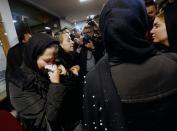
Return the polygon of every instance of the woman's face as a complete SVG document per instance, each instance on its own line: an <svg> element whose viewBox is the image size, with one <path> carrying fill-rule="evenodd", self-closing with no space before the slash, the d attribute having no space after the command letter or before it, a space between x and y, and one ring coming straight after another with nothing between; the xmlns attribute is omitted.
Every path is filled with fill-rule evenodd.
<svg viewBox="0 0 177 131"><path fill-rule="evenodd" d="M69 53L74 51L74 46L73 48L74 44L73 46L74 43L71 39L69 35L70 34L64 33L66 34L62 34L63 40L60 44L63 49L66 53Z"/></svg>
<svg viewBox="0 0 177 131"><path fill-rule="evenodd" d="M156 17L154 21L153 27L151 31L152 36L153 40L154 43L158 43L159 42L164 44L164 43L168 41L168 37L166 28L165 21L164 22L163 18Z"/></svg>
<svg viewBox="0 0 177 131"><path fill-rule="evenodd" d="M38 57L37 61L37 65L40 70L44 70L45 68L44 67L48 64L54 64L55 62L56 55L57 53L57 49L54 47L49 47L51 48L46 48L43 54Z"/></svg>

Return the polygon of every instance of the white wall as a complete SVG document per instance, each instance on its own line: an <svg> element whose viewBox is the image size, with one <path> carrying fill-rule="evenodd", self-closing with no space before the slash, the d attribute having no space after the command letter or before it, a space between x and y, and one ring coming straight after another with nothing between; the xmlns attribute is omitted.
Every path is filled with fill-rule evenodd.
<svg viewBox="0 0 177 131"><path fill-rule="evenodd" d="M81 31L83 31L84 26L86 25L86 21L81 21L83 22L77 22L75 26L74 24L74 27Z"/></svg>
<svg viewBox="0 0 177 131"><path fill-rule="evenodd" d="M8 0L0 0L0 13L2 17L3 22L5 27L5 30L7 34L8 38L9 41L11 46L12 46L18 43L18 39L17 35L13 21L11 11L9 5Z"/></svg>
<svg viewBox="0 0 177 131"><path fill-rule="evenodd" d="M12 46L18 43L18 39L15 28L12 17L11 12L9 5L8 0L0 0L0 13L2 17L2 19L6 33L7 33L8 41L9 39L10 46ZM3 97L4 99L5 93L5 82L4 77L6 66L6 58L4 53L3 50L2 46L0 46L0 101Z"/></svg>
<svg viewBox="0 0 177 131"><path fill-rule="evenodd" d="M12 46L18 43L18 39L15 28L12 17L11 12L9 5L8 0L0 0L0 12L4 26L5 30L7 34L8 39L10 44L10 46ZM0 71L5 70L6 66L6 58L3 51L2 47L0 45L1 50L0 48Z"/></svg>
<svg viewBox="0 0 177 131"><path fill-rule="evenodd" d="M60 19L60 25L62 30L64 27L73 28L72 24L67 21L63 19Z"/></svg>

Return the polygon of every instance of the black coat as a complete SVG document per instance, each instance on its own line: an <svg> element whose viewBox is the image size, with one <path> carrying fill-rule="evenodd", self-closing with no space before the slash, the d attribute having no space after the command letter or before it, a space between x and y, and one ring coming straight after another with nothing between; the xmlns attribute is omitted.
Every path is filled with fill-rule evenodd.
<svg viewBox="0 0 177 131"><path fill-rule="evenodd" d="M75 65L80 65L80 60L79 62L80 58L79 60L79 54L77 52L67 53L63 50L61 46L59 46L59 48L58 55L56 60L57 64L61 64L67 69L68 69Z"/></svg>
<svg viewBox="0 0 177 131"><path fill-rule="evenodd" d="M153 57L149 59L142 63L124 63L119 65L115 65L111 66L111 71L113 80L116 86L118 94L120 95L123 108L123 112L127 128L133 130L149 130L153 131L154 130L161 131L165 130L166 131L171 129L175 130L177 129L173 123L173 119L176 119L177 114L175 110L177 109L176 98L177 100L177 84L176 80L177 74L177 54L168 53L170 54L164 53L166 54L160 54Z"/></svg>
<svg viewBox="0 0 177 131"><path fill-rule="evenodd" d="M66 130L71 130L71 125L73 125L73 127L77 125L78 123L82 118L82 85L80 73L79 74L78 76L74 75L70 70L70 68L76 65L78 65L80 66L79 56L76 52L68 53L66 53L59 45L59 48L57 60L57 64L61 64L66 68L67 72L68 72L66 76L61 76L61 83L63 83L67 88L67 92L68 92L65 97L63 104L64 108L63 109L63 124ZM74 125L73 124L74 122Z"/></svg>
<svg viewBox="0 0 177 131"><path fill-rule="evenodd" d="M84 126L86 131L94 131L96 127L96 129L100 131L110 130L111 131L126 131L124 130L133 131L160 131L177 130L176 124L177 112L176 114L177 106L176 102L177 98L177 84L176 80L177 74L177 54L172 54L161 54L153 57L149 59L142 63L124 63L112 66L109 65L108 58L106 57L99 61L99 62L93 70L87 74L86 79L86 84L84 90Z"/></svg>

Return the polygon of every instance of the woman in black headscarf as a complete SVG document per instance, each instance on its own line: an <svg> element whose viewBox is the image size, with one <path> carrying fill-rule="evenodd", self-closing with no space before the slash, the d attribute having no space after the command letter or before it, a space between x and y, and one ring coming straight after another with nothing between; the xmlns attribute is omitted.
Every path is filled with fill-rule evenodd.
<svg viewBox="0 0 177 131"><path fill-rule="evenodd" d="M100 25L107 53L106 55L86 77L84 92L84 104L83 108L84 116L84 122L83 124L86 131L91 131L95 130L104 131L121 131L130 130L160 131L173 129L174 125L171 119L177 114L175 114L177 107L176 101L177 85L176 79L177 75L177 64L175 61L177 58L177 54L160 54L155 52L151 44L144 38L148 27L147 22L147 14L142 0L109 0L103 9L100 20Z"/></svg>
<svg viewBox="0 0 177 131"><path fill-rule="evenodd" d="M57 54L58 50L58 42L54 41L50 36L43 34L36 34L30 38L29 42L25 48L24 53L24 57L22 65L11 74L8 79L9 83L9 87L11 102L14 107L17 111L25 131L60 131L64 129L64 124L68 125L67 126L65 131L70 131L74 128L76 123L74 123L75 118L64 121L63 115L65 110L63 102L64 104L67 100L66 101L65 97L68 92L66 86L60 82L60 73L56 65L53 66L54 70L50 72L48 77L48 71L44 68L48 64L55 64L55 58ZM73 100L75 103L74 97ZM73 103L72 101L69 102Z"/></svg>

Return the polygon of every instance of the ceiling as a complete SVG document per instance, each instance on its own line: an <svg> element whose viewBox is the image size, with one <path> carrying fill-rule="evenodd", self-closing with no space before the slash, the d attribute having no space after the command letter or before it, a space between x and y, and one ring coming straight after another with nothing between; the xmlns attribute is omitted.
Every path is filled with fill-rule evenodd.
<svg viewBox="0 0 177 131"><path fill-rule="evenodd" d="M96 15L101 13L100 12L106 0L89 0L85 2L81 2L78 0L23 0L42 9L54 15L59 17L63 17L67 20L71 22L77 21L84 20L87 18L85 17L92 14Z"/></svg>

